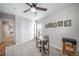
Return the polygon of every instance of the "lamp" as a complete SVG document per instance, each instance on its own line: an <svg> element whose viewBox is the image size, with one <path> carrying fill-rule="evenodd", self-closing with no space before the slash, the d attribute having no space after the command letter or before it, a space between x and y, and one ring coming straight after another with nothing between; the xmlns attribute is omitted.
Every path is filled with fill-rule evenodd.
<svg viewBox="0 0 79 59"><path fill-rule="evenodd" d="M35 7L32 7L31 10L32 12L36 12L37 11Z"/></svg>

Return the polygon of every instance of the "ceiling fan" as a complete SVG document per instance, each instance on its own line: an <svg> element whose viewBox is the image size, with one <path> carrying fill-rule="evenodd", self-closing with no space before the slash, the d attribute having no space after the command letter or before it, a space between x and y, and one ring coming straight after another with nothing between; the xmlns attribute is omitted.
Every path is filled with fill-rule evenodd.
<svg viewBox="0 0 79 59"><path fill-rule="evenodd" d="M33 12L37 12L37 10L43 11L47 11L47 8L37 7L37 3L31 3L33 4L25 3L26 4L30 7L32 7L26 10L22 12L25 12L23 13L30 11L31 10Z"/></svg>

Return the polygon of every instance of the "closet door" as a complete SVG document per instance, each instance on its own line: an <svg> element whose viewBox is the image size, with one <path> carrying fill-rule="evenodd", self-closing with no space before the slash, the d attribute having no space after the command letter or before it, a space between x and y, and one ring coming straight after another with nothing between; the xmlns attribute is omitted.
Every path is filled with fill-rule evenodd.
<svg viewBox="0 0 79 59"><path fill-rule="evenodd" d="M3 38L2 27L2 19L0 17L0 41L1 43Z"/></svg>

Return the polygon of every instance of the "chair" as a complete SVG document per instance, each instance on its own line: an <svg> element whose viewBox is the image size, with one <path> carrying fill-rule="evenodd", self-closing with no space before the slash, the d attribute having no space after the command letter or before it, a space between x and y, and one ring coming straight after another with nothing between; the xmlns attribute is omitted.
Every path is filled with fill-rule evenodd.
<svg viewBox="0 0 79 59"><path fill-rule="evenodd" d="M44 55L49 55L49 37L50 36L46 35L42 38L44 38L43 45L43 51Z"/></svg>
<svg viewBox="0 0 79 59"><path fill-rule="evenodd" d="M49 55L49 36L47 35L46 34L43 38L43 40L39 39L41 38L36 38L36 45L38 49L39 47L39 51L42 53L43 57L45 55Z"/></svg>

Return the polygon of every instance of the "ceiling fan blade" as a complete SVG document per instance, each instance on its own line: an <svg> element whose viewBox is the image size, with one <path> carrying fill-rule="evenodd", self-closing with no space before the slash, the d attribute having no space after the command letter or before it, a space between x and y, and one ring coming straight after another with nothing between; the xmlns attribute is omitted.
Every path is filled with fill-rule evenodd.
<svg viewBox="0 0 79 59"><path fill-rule="evenodd" d="M36 7L36 3L32 3L32 7Z"/></svg>
<svg viewBox="0 0 79 59"><path fill-rule="evenodd" d="M47 10L47 8L37 7L35 8L38 10L48 11Z"/></svg>
<svg viewBox="0 0 79 59"><path fill-rule="evenodd" d="M31 9L28 9L24 11L24 13L29 11Z"/></svg>
<svg viewBox="0 0 79 59"><path fill-rule="evenodd" d="M31 7L33 6L28 3L24 3L26 4Z"/></svg>
<svg viewBox="0 0 79 59"><path fill-rule="evenodd" d="M34 4L37 5L37 3Z"/></svg>

